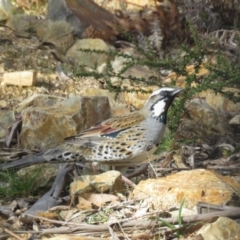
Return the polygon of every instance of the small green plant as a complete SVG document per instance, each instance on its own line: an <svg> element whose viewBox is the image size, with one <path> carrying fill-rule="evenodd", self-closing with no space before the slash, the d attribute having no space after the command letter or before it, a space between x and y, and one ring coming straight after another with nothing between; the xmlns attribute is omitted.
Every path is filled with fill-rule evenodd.
<svg viewBox="0 0 240 240"><path fill-rule="evenodd" d="M14 198L15 197L27 197L31 195L33 195L33 193L36 189L36 184L42 177L43 172L41 170L41 166L36 166L34 169L28 172L27 171L22 175L18 174L13 170L4 171L0 171L0 198L2 199L9 200Z"/></svg>
<svg viewBox="0 0 240 240"><path fill-rule="evenodd" d="M97 213L91 214L91 215L87 217L87 222L90 224L103 223L108 221L110 216L111 215L113 211L111 209L107 209L103 211L98 211Z"/></svg>
<svg viewBox="0 0 240 240"><path fill-rule="evenodd" d="M182 219L182 212L183 206L185 202L185 198L183 198L180 204L180 205L178 213L178 228L181 228L183 226ZM159 219L159 220L161 223L161 225L165 226L173 230L174 229L178 229L175 227L176 226L162 219ZM183 234L180 230L176 232L178 238L181 238L179 237L183 236Z"/></svg>
<svg viewBox="0 0 240 240"><path fill-rule="evenodd" d="M156 154L158 154L162 152L167 152L165 151L169 152L177 148L176 138L175 140L174 135L172 132L170 132L166 134L163 138L160 145L159 146L157 150Z"/></svg>

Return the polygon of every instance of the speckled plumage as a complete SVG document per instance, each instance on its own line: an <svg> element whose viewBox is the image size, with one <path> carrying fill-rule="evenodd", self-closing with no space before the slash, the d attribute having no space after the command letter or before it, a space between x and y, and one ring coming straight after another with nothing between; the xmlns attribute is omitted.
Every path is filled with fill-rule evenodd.
<svg viewBox="0 0 240 240"><path fill-rule="evenodd" d="M8 169L6 168L25 166L46 162L66 162L87 161L98 162L106 164L121 166L122 165L137 164L141 162L147 161L148 155L154 152L164 134L167 114L168 109L175 97L182 89L163 88L156 91L151 95L143 108L127 115L111 118L102 122L102 123L82 132L75 136L65 139L65 143L58 147L32 156L28 156L19 160L1 165L0 169Z"/></svg>

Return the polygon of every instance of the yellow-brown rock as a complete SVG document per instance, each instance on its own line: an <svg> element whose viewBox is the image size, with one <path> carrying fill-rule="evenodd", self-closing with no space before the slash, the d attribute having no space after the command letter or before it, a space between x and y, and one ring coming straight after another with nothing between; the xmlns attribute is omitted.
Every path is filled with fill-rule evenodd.
<svg viewBox="0 0 240 240"><path fill-rule="evenodd" d="M164 79L163 84L168 85L172 85L170 84L175 83L175 86L179 87L183 87L183 89L186 85L186 76L181 76L183 75L178 76L175 72L172 72ZM208 74L209 72L210 71L203 66L201 66L198 73L195 75L198 77L204 76ZM190 65L186 67L186 71L188 75L193 74L196 72L195 69L195 65Z"/></svg>
<svg viewBox="0 0 240 240"><path fill-rule="evenodd" d="M86 175L80 176L74 179L74 180L70 185L70 193L72 196L77 195L75 194L80 195L84 193L93 192L103 193L106 192L119 192L123 191L123 183L121 179L121 173L117 171L107 171L107 172L97 175Z"/></svg>
<svg viewBox="0 0 240 240"><path fill-rule="evenodd" d="M239 202L240 194L240 184L236 181L230 177L221 175L213 171L201 169L197 169L189 171L184 171L174 174L170 175L166 177L157 179L150 179L140 182L137 187L133 190L132 195L132 199L139 199L143 198L148 202L152 203L154 209L163 210L177 205L179 206L184 197L185 201L184 207L189 208L193 208L199 202L204 202L212 204L225 204L231 200L233 200L233 195Z"/></svg>
<svg viewBox="0 0 240 240"><path fill-rule="evenodd" d="M208 90L199 94L199 97L205 98L205 101L214 109L218 111L223 113L227 113L229 115L234 116L239 113L240 113L240 103L238 102L235 103L229 99L220 94L215 94L212 90ZM235 88L223 88L223 91L226 92L234 93L234 94L239 96L240 94L240 90Z"/></svg>
<svg viewBox="0 0 240 240"><path fill-rule="evenodd" d="M233 220L229 218L225 217L219 217L216 222L205 224L197 233L197 234L201 234L204 240L216 240L214 239L220 240L224 240L228 239L235 240L240 239L240 224Z"/></svg>
<svg viewBox="0 0 240 240"><path fill-rule="evenodd" d="M104 4L102 0L95 0L95 2L99 4L99 5L104 7L105 8L112 10L112 9L116 10L117 9L122 10L123 4L125 5L126 4L127 9L139 10L143 10L141 9L146 6L151 7L155 7L156 1L152 0L135 0L129 1L122 3L121 1L117 0L113 0L104 2Z"/></svg>
<svg viewBox="0 0 240 240"><path fill-rule="evenodd" d="M137 109L141 109L152 92L158 89L160 87L156 86L149 86L145 87L141 86L136 86L134 87L128 86L129 91L130 90L134 90L131 92L124 92L124 98L126 103L130 106L132 106L136 108ZM147 91L145 92L151 92L149 93L144 93L139 90ZM138 92L133 91L135 90L138 90Z"/></svg>

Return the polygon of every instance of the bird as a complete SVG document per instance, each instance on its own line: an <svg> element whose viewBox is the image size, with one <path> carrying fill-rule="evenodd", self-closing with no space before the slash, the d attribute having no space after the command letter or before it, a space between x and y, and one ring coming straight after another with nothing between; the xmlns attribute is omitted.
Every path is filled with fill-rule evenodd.
<svg viewBox="0 0 240 240"><path fill-rule="evenodd" d="M0 169L20 168L42 163L59 163L82 162L92 162L116 166L125 166L136 165L147 162L149 157L154 153L164 135L166 128L168 110L175 98L184 89L178 88L163 87L153 92L149 97L142 109L130 113L125 115L110 118L88 129L83 131L76 135L65 139L63 144L55 148L35 154L27 156L11 162L7 162L0 165Z"/></svg>

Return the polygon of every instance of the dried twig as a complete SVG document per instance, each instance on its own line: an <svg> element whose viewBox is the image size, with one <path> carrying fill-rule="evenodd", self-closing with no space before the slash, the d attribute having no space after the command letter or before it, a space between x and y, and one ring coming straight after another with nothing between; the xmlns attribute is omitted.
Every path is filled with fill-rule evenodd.
<svg viewBox="0 0 240 240"><path fill-rule="evenodd" d="M14 237L18 240L24 240L24 239L20 237L11 231L6 228L4 228L4 232L5 232Z"/></svg>

